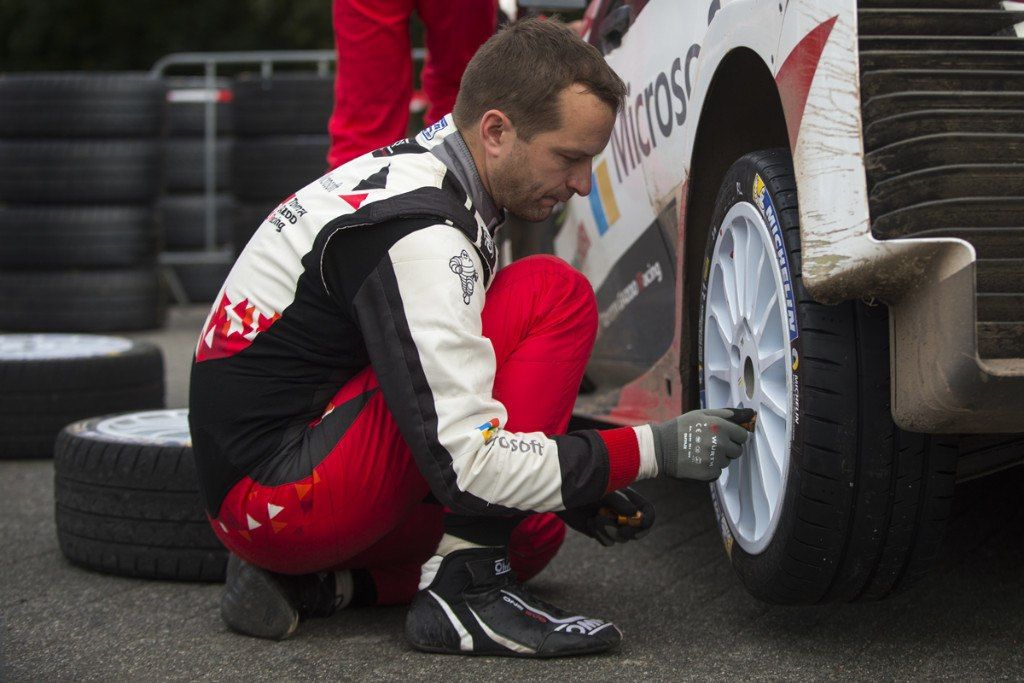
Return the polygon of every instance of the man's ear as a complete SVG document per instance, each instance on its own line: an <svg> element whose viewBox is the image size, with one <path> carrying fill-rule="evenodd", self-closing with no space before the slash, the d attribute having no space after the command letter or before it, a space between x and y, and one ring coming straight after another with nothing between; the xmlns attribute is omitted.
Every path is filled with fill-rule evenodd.
<svg viewBox="0 0 1024 683"><path fill-rule="evenodd" d="M480 121L480 137L485 153L489 156L494 157L503 156L515 136L514 128L509 118L502 111L492 108L483 114Z"/></svg>

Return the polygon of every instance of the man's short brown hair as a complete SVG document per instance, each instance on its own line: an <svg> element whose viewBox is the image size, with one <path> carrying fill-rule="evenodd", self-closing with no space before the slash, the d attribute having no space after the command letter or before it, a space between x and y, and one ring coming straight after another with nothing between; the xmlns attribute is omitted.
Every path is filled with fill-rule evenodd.
<svg viewBox="0 0 1024 683"><path fill-rule="evenodd" d="M511 120L519 137L527 141L535 135L561 126L558 94L573 84L580 84L617 113L625 97L625 85L596 48L584 41L561 22L549 19L527 19L509 25L490 38L477 52L465 70L454 109L454 120L459 128L471 127L490 109L499 109Z"/></svg>

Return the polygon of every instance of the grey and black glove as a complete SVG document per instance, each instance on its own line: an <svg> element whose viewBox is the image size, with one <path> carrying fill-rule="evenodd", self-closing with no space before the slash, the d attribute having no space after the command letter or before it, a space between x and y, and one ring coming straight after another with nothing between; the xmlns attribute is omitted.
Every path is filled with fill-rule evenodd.
<svg viewBox="0 0 1024 683"><path fill-rule="evenodd" d="M740 424L753 422L755 414L753 410L724 408L691 411L669 421L650 424L654 437L654 446L659 472L675 478L715 481L731 460L740 456L750 433Z"/></svg>
<svg viewBox="0 0 1024 683"><path fill-rule="evenodd" d="M595 504L564 511L557 513L570 527L595 539L604 546L640 539L648 533L655 520L654 505L631 488L623 488L605 496Z"/></svg>

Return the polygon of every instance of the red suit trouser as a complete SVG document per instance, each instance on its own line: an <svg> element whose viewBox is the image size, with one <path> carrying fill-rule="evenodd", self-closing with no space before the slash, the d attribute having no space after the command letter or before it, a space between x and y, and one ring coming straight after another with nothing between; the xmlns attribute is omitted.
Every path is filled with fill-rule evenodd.
<svg viewBox="0 0 1024 683"><path fill-rule="evenodd" d="M497 0L333 0L333 17L337 56L334 111L329 122L331 141L328 162L332 168L374 149L387 145L406 136L412 87L412 66L409 21L414 9L425 26L428 58L421 73L422 86L430 102L424 121L429 125L452 111L463 72L474 53L495 31L497 18Z"/></svg>
<svg viewBox="0 0 1024 683"><path fill-rule="evenodd" d="M307 478L281 485L264 487L247 476L230 490L211 526L226 547L247 561L277 572L295 574L341 569L368 569L374 581L380 605L409 602L417 590L420 566L433 554L443 533L444 507L425 501L430 490L382 397L376 390L351 425ZM564 434L596 333L597 316L594 292L586 279L559 258L535 255L501 268L488 292L482 315L483 334L491 340L497 362L493 394L508 410L508 431ZM511 565L523 580L533 577L554 557L564 538L565 525L553 512L529 515L513 529L509 545ZM379 386L371 366L347 382L332 399L327 409L339 406Z"/></svg>

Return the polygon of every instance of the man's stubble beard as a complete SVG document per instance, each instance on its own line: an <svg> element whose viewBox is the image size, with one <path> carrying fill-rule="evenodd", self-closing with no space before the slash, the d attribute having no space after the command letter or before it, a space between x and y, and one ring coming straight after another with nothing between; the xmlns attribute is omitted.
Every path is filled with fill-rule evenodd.
<svg viewBox="0 0 1024 683"><path fill-rule="evenodd" d="M544 220L550 215L552 207L541 206L540 184L533 183L526 155L521 149L516 148L491 180L495 198L510 214L528 222L539 222Z"/></svg>

